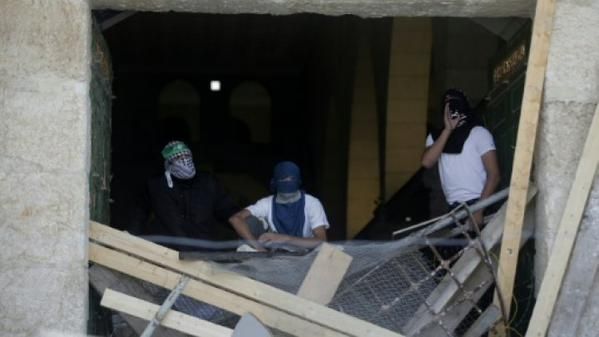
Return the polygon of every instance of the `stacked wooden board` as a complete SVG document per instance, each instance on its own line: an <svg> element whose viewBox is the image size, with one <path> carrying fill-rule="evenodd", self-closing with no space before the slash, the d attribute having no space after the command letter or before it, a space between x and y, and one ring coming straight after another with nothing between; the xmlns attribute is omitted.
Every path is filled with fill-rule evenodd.
<svg viewBox="0 0 599 337"><path fill-rule="evenodd" d="M315 302L225 270L214 264L203 261L180 261L177 251L164 247L97 223L91 222L90 230L89 261L167 289L173 289L184 275L192 278L183 291L184 295L220 308L237 315L252 314L264 324L270 327L295 336L398 337L403 335L334 310Z"/></svg>

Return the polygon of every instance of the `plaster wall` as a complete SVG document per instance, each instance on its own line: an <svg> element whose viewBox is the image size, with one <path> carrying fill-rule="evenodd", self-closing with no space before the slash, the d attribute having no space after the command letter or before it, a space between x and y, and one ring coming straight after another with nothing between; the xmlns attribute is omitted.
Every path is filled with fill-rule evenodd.
<svg viewBox="0 0 599 337"><path fill-rule="evenodd" d="M537 245L536 276L543 275L550 251L554 243L557 230L581 152L596 105L599 100L599 45L595 44L599 37L599 2L592 0L561 0L557 5L545 84L545 93L537 144L535 177L539 186L536 235ZM595 336L598 328L599 310L599 287L597 271L599 252L599 181L595 179L593 190L590 196L565 281L556 308L549 336Z"/></svg>
<svg viewBox="0 0 599 337"><path fill-rule="evenodd" d="M5 0L0 3L0 113L0 248L0 336L34 336L49 330L78 333L85 332L87 301L87 239L89 150L90 11L87 2L76 0L31 1Z"/></svg>

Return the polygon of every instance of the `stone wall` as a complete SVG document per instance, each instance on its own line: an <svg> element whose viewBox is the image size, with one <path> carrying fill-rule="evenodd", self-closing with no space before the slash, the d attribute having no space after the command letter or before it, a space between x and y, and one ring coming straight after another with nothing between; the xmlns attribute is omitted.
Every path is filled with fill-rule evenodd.
<svg viewBox="0 0 599 337"><path fill-rule="evenodd" d="M180 0L89 0L93 8L105 8L146 11L165 11L169 10L185 12L226 13L265 13L280 15L307 12L334 15L352 14L367 17L414 16L443 17L513 17L528 17L534 9L535 0L393 0L331 0L327 1L317 0L243 0L217 1Z"/></svg>
<svg viewBox="0 0 599 337"><path fill-rule="evenodd" d="M85 1L72 0L36 1L2 0L0 6L0 115L0 247L0 336L33 336L48 330L80 333L85 331L87 303L87 242L89 149L90 110L89 105L89 77L90 11Z"/></svg>
<svg viewBox="0 0 599 337"><path fill-rule="evenodd" d="M84 332L86 319L87 267L86 246L89 211L90 104L89 100L90 62L90 12L85 0L27 1L5 0L0 3L0 149L0 267L0 336L34 336L40 330ZM559 0L547 74L545 98L538 138L535 177L540 188L537 217L538 265L537 275L542 275L557 228L592 114L599 97L599 2L592 0ZM90 0L95 7L162 11L169 10L215 12L256 12L282 14L306 11L334 14L349 13L366 16L525 16L530 14L533 0L447 0L397 0L391 4L387 1L278 1L273 0L237 1L148 0L144 1ZM597 270L599 231L599 183L596 182L586 212L577 244L554 319L550 336L593 336L598 329L599 288Z"/></svg>
<svg viewBox="0 0 599 337"><path fill-rule="evenodd" d="M599 96L599 46L595 41L599 40L599 2L591 0L558 0L547 71L543 109L538 137L535 176L540 187L537 205L537 246L536 275L541 276L546 267L548 258L574 176L579 158ZM595 336L599 330L599 286L597 268L599 257L599 183L596 179L586 210L573 254L552 322L549 337Z"/></svg>

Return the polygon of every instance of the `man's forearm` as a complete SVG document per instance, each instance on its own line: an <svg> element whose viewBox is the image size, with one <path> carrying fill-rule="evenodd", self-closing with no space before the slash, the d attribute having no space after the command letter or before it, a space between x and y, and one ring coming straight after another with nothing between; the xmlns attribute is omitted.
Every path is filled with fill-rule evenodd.
<svg viewBox="0 0 599 337"><path fill-rule="evenodd" d="M449 137L451 135L451 131L445 128L440 135L434 143L429 147L425 151L422 157L422 166L427 168L431 168L437 161L441 155Z"/></svg>
<svg viewBox="0 0 599 337"><path fill-rule="evenodd" d="M288 243L294 246L302 247L303 248L313 248L321 244L324 240L315 237L309 238L291 237Z"/></svg>
<svg viewBox="0 0 599 337"><path fill-rule="evenodd" d="M253 247L261 251L263 248L258 241L254 236L250 230L249 226L245 220L246 216L242 213L246 211L241 211L241 213L236 214L229 218L229 221L237 233L242 239L246 241Z"/></svg>
<svg viewBox="0 0 599 337"><path fill-rule="evenodd" d="M495 191L498 185L500 180L498 176L492 176L488 177L483 188L480 199L484 199L492 195Z"/></svg>
<svg viewBox="0 0 599 337"><path fill-rule="evenodd" d="M256 241L256 239L252 234L247 224L244 219L241 219L237 217L233 217L228 221L230 222L237 233L242 239L249 241Z"/></svg>

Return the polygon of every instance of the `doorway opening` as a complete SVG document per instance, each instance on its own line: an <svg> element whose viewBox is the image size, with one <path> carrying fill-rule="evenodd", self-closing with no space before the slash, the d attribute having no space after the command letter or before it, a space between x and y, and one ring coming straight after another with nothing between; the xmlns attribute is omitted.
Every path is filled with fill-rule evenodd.
<svg viewBox="0 0 599 337"><path fill-rule="evenodd" d="M331 224L330 239L340 240L362 234L374 237L431 216L435 206L429 190L415 198L404 190L419 171L420 157L427 131L439 125L439 99L445 88L458 87L465 91L496 139L505 185L511 163L523 83L524 64L519 55L521 44L527 48L530 23L527 19L409 18L364 19L353 16L334 17L312 14L281 16L240 14L236 15L138 12L102 31L112 63L114 101L110 110L111 130L100 139L109 138L112 151L110 225L139 234L157 234L144 203L145 183L152 176L164 172L160 151L169 140L180 139L190 144L199 168L216 175L243 208L269 193L269 182L273 165L280 160L294 160L302 169L304 188L322 200ZM223 239L235 238L234 232L230 229L220 232ZM393 41L399 41L399 49L394 49ZM212 85L219 82L219 91Z"/></svg>

